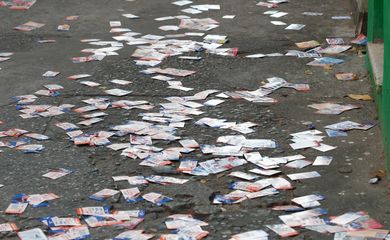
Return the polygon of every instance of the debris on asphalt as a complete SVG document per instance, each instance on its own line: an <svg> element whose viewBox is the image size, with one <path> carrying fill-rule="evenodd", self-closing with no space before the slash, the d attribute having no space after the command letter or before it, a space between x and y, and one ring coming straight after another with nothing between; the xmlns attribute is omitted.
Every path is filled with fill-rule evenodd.
<svg viewBox="0 0 390 240"><path fill-rule="evenodd" d="M373 101L373 99L370 95L364 94L348 94L347 96L352 99L357 100L369 101Z"/></svg>
<svg viewBox="0 0 390 240"><path fill-rule="evenodd" d="M350 43L360 45L367 45L368 39L367 41L367 37L363 34L360 34L358 37L350 41Z"/></svg>
<svg viewBox="0 0 390 240"><path fill-rule="evenodd" d="M371 178L368 182L371 184L375 184L380 183L378 182L382 179L381 178L376 176L376 177Z"/></svg>
<svg viewBox="0 0 390 240"><path fill-rule="evenodd" d="M0 7L2 6L6 6L13 10L27 10L33 6L36 2L38 0L4 0L0 1Z"/></svg>
<svg viewBox="0 0 390 240"><path fill-rule="evenodd" d="M70 25L68 24L61 24L63 25L59 25L57 28L57 31L69 31L70 29Z"/></svg>
<svg viewBox="0 0 390 240"><path fill-rule="evenodd" d="M347 81L354 80L358 80L359 78L356 74L352 73L337 73L336 76L337 80Z"/></svg>
<svg viewBox="0 0 390 240"><path fill-rule="evenodd" d="M26 32L34 30L42 27L46 25L44 24L31 21L30 21L28 22L27 22L21 25L14 27L14 30L24 31Z"/></svg>
<svg viewBox="0 0 390 240"><path fill-rule="evenodd" d="M321 103L317 104L312 104L308 106L312 108L319 110L315 113L322 114L332 114L337 115L349 110L356 109L360 107L350 104L346 105L342 105L334 103Z"/></svg>
<svg viewBox="0 0 390 240"><path fill-rule="evenodd" d="M53 169L51 170L47 173L41 176L52 179L53 180L63 177L72 173L73 171L68 169L61 168L57 169Z"/></svg>
<svg viewBox="0 0 390 240"><path fill-rule="evenodd" d="M202 68L196 68L192 63L201 63L209 57L232 61L257 61L284 58L303 61L308 66L331 67L348 61L343 56L352 52L352 46L339 37L313 40L305 39L290 44L295 48L286 52L275 49L265 52L259 51L247 52L235 46L235 39L219 28L223 21L237 23L241 18L234 12L226 12L223 5L180 0L172 2L177 11L167 16L153 16L156 32L134 32L136 25L131 23L145 21L149 16L143 12L125 13L123 8L119 16L106 24L112 39L89 38L80 40L86 47L67 61L84 66L124 55L121 50L131 48L126 60L136 66L140 76L145 78L145 88L150 88L149 81L163 84L149 98L132 87L141 80L114 76L100 80L92 73L74 70L64 83L59 79L68 69L50 68L64 72L50 71L40 73L46 82L41 89L34 89L28 94L12 97L20 117L41 125L46 119L44 130L40 133L17 128L7 128L0 130L0 147L25 153L45 154L58 147L53 145L59 138L55 132L68 142L66 148L70 151L110 152L110 159L99 159L92 154L88 163L93 167L104 161L114 160L119 167L122 160L134 162L133 169L124 169L120 176L98 167L82 180L90 181L98 176L106 179L93 185L93 190L76 189L80 192L72 199L74 208L66 209L67 215L57 217L54 208L63 208L61 200L68 192L60 187L58 193L30 194L20 193L12 197L3 213L14 216L11 223L7 217L0 225L0 234L16 234L21 240L42 239L96 239L96 233L89 230L103 227L122 231L114 234L112 239L198 240L213 236L208 220L197 207L196 201L207 201L198 206L218 209L227 215L234 209L232 205L249 204L261 199L269 204L276 195L284 200L267 206L268 211L278 212L278 221L267 219L267 223L257 224L255 229L248 231L240 229L226 233L224 239L237 240L263 240L281 237L294 237L307 230L329 235L334 233L335 239L385 239L389 231L363 211L340 213L336 215L320 207L326 196L314 191L298 197L293 194L293 189L310 189L301 185L321 178L326 173L325 169L340 160L328 153L340 146L334 141L329 146L326 142L346 138L352 129L367 131L376 125L372 122L360 123L342 118L328 117L334 124L310 122L311 127L286 134L285 139L271 139L264 130L259 138L253 134L265 129L271 132L271 128L259 118L253 118L237 111L225 117L219 109L235 102L252 106L254 110L274 104L286 104L283 98L289 94L303 94L316 87L303 79L297 80L270 75L255 88L208 89L197 83L197 78L202 72ZM291 23L289 18L292 14L278 8L293 1L284 0L269 0L256 3L268 18L282 21L269 21L274 25L303 35L312 17L323 17L325 13L304 11L300 17L304 23ZM49 189L53 183L63 186L57 181L77 181L73 177L81 173L65 164L53 167L45 166L37 177L46 180ZM338 115L364 106L330 101L312 100L301 108L315 108L317 114ZM39 217L40 225L26 230L22 224L29 219L23 215L27 210L39 214L36 208L49 206L52 201L53 215ZM8 6L12 9L29 9L37 0L0 0L0 6ZM13 29L26 32L41 28L46 24L29 21ZM342 81L359 80L357 73L338 72L331 75ZM195 184L205 185L208 180L215 184L215 192L198 193ZM142 223L158 219L163 226L136 228ZM53 31L70 31L71 25L57 22ZM201 15L220 10L222 22ZM348 94L349 99L371 101L369 95ZM0 52L0 63L11 59L13 52ZM350 44L366 45L367 38L361 35ZM77 198L89 200L92 206L78 206ZM218 137L205 141L209 131L217 131ZM376 175L367 182L374 185L381 180L382 176ZM331 16L332 20L347 20L352 16ZM66 22L78 20L79 14L65 17ZM186 64L174 66L169 59L177 59ZM49 39L41 39L39 43L56 42ZM108 117L117 115L120 121L113 121ZM225 221L240 222L231 216ZM199 138L198 134L190 135L197 131L206 138ZM55 97L65 95L64 101ZM68 98L78 103L69 104ZM36 171L36 166L32 166L30 171ZM73 83L76 89L69 89ZM81 88L84 94L78 95Z"/></svg>
<svg viewBox="0 0 390 240"><path fill-rule="evenodd" d="M344 60L330 57L323 57L319 58L315 58L312 62L310 62L306 65L311 66L318 66L323 67L330 66L338 64L340 64L344 63Z"/></svg>

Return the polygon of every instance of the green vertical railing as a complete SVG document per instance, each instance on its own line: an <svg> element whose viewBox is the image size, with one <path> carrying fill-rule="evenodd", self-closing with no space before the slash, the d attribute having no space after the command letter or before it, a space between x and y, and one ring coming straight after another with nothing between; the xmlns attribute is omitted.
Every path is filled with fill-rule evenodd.
<svg viewBox="0 0 390 240"><path fill-rule="evenodd" d="M382 12L383 16L383 27L381 31L383 35L384 49L384 75L382 87L382 99L380 109L381 107L382 122L384 138L385 149L386 153L387 165L388 172L390 172L390 0L383 0L383 8Z"/></svg>
<svg viewBox="0 0 390 240"><path fill-rule="evenodd" d="M378 39L382 39L383 37L383 31L384 27L383 23L384 23L383 19L384 13L383 8L384 10L384 2L386 2L386 0L368 0L369 11L368 14L368 36L367 36L369 41L372 42L376 41Z"/></svg>
<svg viewBox="0 0 390 240"><path fill-rule="evenodd" d="M384 65L382 86L373 86L379 91L375 93L379 114L384 143L386 163L388 173L390 173L390 0L368 0L369 7L368 16L368 31L367 36L370 43L384 43L384 57L383 61ZM390 178L390 174L388 174L389 180Z"/></svg>

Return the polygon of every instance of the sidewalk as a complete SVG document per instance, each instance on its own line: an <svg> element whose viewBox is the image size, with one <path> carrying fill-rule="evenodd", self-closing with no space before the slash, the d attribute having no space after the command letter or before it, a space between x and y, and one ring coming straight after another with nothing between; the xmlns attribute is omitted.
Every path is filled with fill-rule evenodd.
<svg viewBox="0 0 390 240"><path fill-rule="evenodd" d="M196 1L191 4L220 4L220 10L207 10L195 15L180 11L191 6L177 6L166 0L155 1L87 0L81 2L74 0L61 1L39 0L29 9L21 12L0 6L0 17L5 20L0 26L0 52L14 52L10 59L0 63L0 132L0 172L0 223L15 223L22 231L39 228L49 237L53 234L40 218L50 216L80 218L75 209L93 206L108 206L115 210L146 210L145 217L129 217L125 220L102 217L115 223L108 224L98 217L95 224L110 225L94 227L84 213L81 224L87 228L92 239L110 239L134 227L154 236L154 240L173 231L166 226L167 217L173 214L189 214L209 224L195 229L177 228L201 235L208 231L207 240L234 239L233 235L255 230L265 230L270 240L281 237L265 225L285 223L278 216L292 213L272 210L276 206L295 204L290 199L318 193L326 198L317 206L307 206L305 210L319 207L328 211L322 218L363 211L383 225L382 229L390 229L390 185L385 177L375 185L368 181L385 170L379 125L365 130L337 131L348 136L328 137L326 126L345 121L367 124L376 123L377 115L374 102L350 99L347 94L371 94L361 46L353 45L351 49L336 55L322 55L344 60L342 64L324 68L305 65L315 59L284 55L290 50L301 50L295 44L314 40L327 47L326 38L342 38L347 46L355 37L352 19L332 20L332 16L348 16L352 10L349 1L291 0L273 9L257 5L258 1ZM165 36L196 32L228 36L228 42L218 48L238 48L238 56L222 56L218 50L190 51L172 57L173 49L193 48L203 42L203 36ZM21 193L28 195L53 193L60 198L48 201L48 207L30 207L21 215L4 213L14 196ZM156 22L155 17L186 15L192 18L211 18L219 22L218 27L208 31L181 28L177 31L161 31L159 26L179 26L180 18ZM233 199L226 195L238 189L228 189L231 182L260 182L269 192L263 197L248 199L248 191L235 192L240 196ZM334 237L336 232L345 232L347 228L337 225L338 231L322 233L298 226L290 239L348 239ZM30 114L24 106L10 99L14 96L35 94L38 99L28 105L61 106L48 112L46 106L40 106L44 114L33 113L33 118L21 118L21 114ZM350 104L358 107L337 115L319 114L308 105L320 103ZM148 34L167 37L144 45L156 47L141 59L131 57L140 46L127 44ZM293 134L316 129L322 133L293 138L299 144L325 144L337 148L324 152L316 150L314 145L295 150L291 147ZM119 53L95 62L73 63L71 58L91 55L101 56L90 48L119 47L104 53ZM136 187L145 198L129 204L119 191ZM16 137L7 130L15 128L45 135L51 139L42 141L23 135ZM151 67L136 65L134 60L145 60L148 65L162 54L164 58L151 75L141 71ZM145 194L153 192L162 194L173 200L159 206L148 201ZM41 28L28 32L16 31L12 28L29 21L47 24ZM141 176L148 177L142 184L132 185L125 181L113 181L113 176ZM57 168L71 169L72 173L54 180L41 176ZM68 122L77 125L84 133L71 138L69 128L61 129L57 122ZM34 93L49 84L57 84L64 89L51 85L60 96L42 96ZM321 176L297 181L286 175L316 171ZM195 71L184 77L158 72L166 68ZM329 166L312 166L317 156L330 156L334 158ZM340 72L355 73L359 80L345 81L337 80L335 74ZM122 33L110 33L110 21L121 21L121 28L130 28ZM181 172L182 159L197 160L196 168ZM97 195L105 201L96 201L90 197L103 189L113 189L113 197ZM153 179L153 175L189 180L183 184L165 184L169 179ZM294 188L287 190L276 186L274 177L282 177ZM282 171L275 176L253 175L252 169ZM167 39L192 40L191 44L175 41L175 47L160 46ZM248 181L229 175L238 170L254 178ZM179 218L175 223L195 227L199 222ZM119 41L111 38L127 32L141 33ZM36 154L25 154L12 143L35 149ZM19 239L14 231L0 233L0 238ZM281 11L289 14L275 19L265 11ZM113 96L109 89L129 90L124 96ZM90 74L88 78L70 81L68 77L77 74ZM285 30L289 24L305 24L302 30ZM46 71L59 71L59 75L53 78L41 77ZM70 32L56 31L59 24L70 24ZM286 157L300 154L306 158L287 162ZM98 118L97 123L85 126L80 121ZM207 90L219 90L209 94L203 98L195 94ZM151 79L157 75L175 78L169 81ZM114 79L132 81L126 85L108 82ZM193 142L180 143L175 137L195 140L199 147ZM259 58L247 58L249 54L274 54ZM92 45L80 39L97 39L98 45ZM219 137L235 135L226 142L216 141ZM320 12L322 16L307 16L302 12ZM63 20L70 15L80 15L78 20ZM246 91L269 92L260 97ZM284 21L286 26L273 25L269 21ZM74 110L85 106L94 107L92 111ZM95 87L83 86L80 81L90 81L83 84L101 84ZM195 60L179 59L183 56L201 57ZM134 14L140 18L126 18L121 14ZM205 166L204 162L217 158L216 163ZM96 112L104 114L100 116L84 116ZM234 19L222 18L226 15L235 15ZM56 43L37 43L49 39ZM105 46L101 41L114 41ZM76 146L78 141L87 143ZM267 148L258 146L267 143Z"/></svg>

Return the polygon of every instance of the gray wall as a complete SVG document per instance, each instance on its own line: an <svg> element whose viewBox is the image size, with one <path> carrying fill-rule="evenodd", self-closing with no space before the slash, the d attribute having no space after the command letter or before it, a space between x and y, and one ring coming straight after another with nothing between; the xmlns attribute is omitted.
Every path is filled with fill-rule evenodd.
<svg viewBox="0 0 390 240"><path fill-rule="evenodd" d="M356 0L358 8L360 12L367 12L368 8L368 0Z"/></svg>

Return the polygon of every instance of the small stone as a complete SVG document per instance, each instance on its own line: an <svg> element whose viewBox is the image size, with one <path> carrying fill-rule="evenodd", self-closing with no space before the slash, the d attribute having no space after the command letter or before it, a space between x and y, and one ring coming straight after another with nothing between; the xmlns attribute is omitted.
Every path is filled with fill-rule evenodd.
<svg viewBox="0 0 390 240"><path fill-rule="evenodd" d="M369 180L370 185L371 184L377 184L380 180L380 178L376 177L372 178Z"/></svg>

